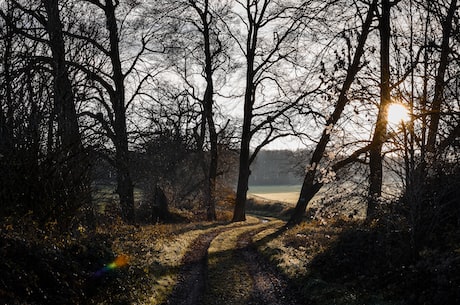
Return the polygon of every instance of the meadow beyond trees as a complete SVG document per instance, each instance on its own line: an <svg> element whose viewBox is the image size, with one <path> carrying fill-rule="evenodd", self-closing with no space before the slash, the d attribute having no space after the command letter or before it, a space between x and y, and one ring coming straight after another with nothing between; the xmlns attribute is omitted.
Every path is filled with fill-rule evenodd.
<svg viewBox="0 0 460 305"><path fill-rule="evenodd" d="M460 304L460 27L460 3L456 0L288 0L219 1L215 0L0 0L0 275L0 304L220 304L225 301L243 304ZM295 204L247 197L251 181L295 181L301 184Z"/></svg>

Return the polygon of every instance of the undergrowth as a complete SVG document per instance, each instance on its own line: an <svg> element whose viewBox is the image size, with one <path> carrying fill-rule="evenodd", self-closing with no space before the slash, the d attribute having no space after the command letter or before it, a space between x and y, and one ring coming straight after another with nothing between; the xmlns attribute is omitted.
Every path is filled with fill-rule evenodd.
<svg viewBox="0 0 460 305"><path fill-rule="evenodd" d="M304 223L284 232L277 237L265 243L259 244L259 250L287 276L308 304L357 304L453 304L460 304L460 243L449 237L456 234L444 235L450 239L427 245L416 257L412 253L409 232L402 230L390 230L383 219L381 221L370 224L355 222L348 225L341 220L324 224L313 221ZM444 245L441 249L436 244Z"/></svg>
<svg viewBox="0 0 460 305"><path fill-rule="evenodd" d="M34 221L32 214L20 219L16 218L4 219L0 224L0 294L0 304L161 304L172 290L180 268L181 258L193 240L199 235L221 224L204 222L144 225L128 225L115 217L101 221L93 228L81 226L75 230L64 233L58 231L51 222L43 226ZM114 262L121 255L128 257L128 264L124 266L115 266Z"/></svg>

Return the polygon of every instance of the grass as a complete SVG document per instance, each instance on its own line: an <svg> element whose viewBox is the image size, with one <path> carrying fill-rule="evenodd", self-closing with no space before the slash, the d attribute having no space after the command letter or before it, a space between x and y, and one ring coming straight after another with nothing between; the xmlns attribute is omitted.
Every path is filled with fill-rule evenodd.
<svg viewBox="0 0 460 305"><path fill-rule="evenodd" d="M82 231L68 239L48 234L26 219L16 222L0 224L0 240L4 245L0 250L3 260L0 264L0 271L4 276L0 290L0 303L13 303L4 300L16 300L25 303L46 303L43 297L54 301L72 299L75 303L98 304L161 304L165 302L177 281L185 253L196 238L218 228L229 229L215 238L209 247L209 277L206 304L243 304L250 299L252 280L245 262L235 251L239 236L251 232L260 232L253 236L259 251L292 281L307 303L320 305L333 304L348 305L369 304L392 305L409 304L403 300L411 299L413 304L453 304L446 300L458 298L454 288L460 281L458 230L450 232L452 245L445 244L444 248L427 248L413 264L403 258L407 255L407 233L376 227L368 227L338 219L329 221L325 224L319 221L311 221L282 232L276 232L284 223L280 221L261 222L258 218L248 216L247 222L233 223L219 223L207 222L143 225L127 225L118 219L97 227L95 231ZM120 253L130 257L128 266L108 272L105 276L91 281L92 295L88 295L87 281L96 270L109 264ZM52 285L46 285L47 281L52 281Z"/></svg>
<svg viewBox="0 0 460 305"><path fill-rule="evenodd" d="M122 253L131 257L130 263L126 271L122 276L126 287L132 287L128 291L130 301L134 300L136 304L148 304L152 305L163 304L171 293L178 278L183 257L195 239L199 236L210 232L218 227L233 228L238 231L241 226L253 225L259 220L249 216L245 223L210 223L204 222L185 224L166 224L146 225L135 228L125 225L125 231L114 241L112 248L115 253ZM226 243L214 247L217 251L224 251L223 245L231 245ZM234 274L240 274L241 270L237 270ZM111 230L113 234L113 228L106 228ZM113 299L118 299L115 294Z"/></svg>
<svg viewBox="0 0 460 305"><path fill-rule="evenodd" d="M333 226L324 226L317 222L313 222L304 223L284 232L276 237L264 242L264 235L256 235L253 240L257 242L258 250L261 253L270 261L296 286L303 298L311 304L356 304L355 297L352 290L347 290L344 286L329 282L324 281L321 276L312 272L311 265L312 261L318 256L323 254L335 243L342 232L342 228ZM274 233L274 229L270 230Z"/></svg>
<svg viewBox="0 0 460 305"><path fill-rule="evenodd" d="M193 241L199 236L221 226L234 226L220 223L208 222L144 225L128 225L115 217L109 222L102 223L93 230L82 230L78 236L63 237L51 235L44 232L31 222L7 223L0 223L0 242L6 246L0 249L3 260L0 264L0 273L6 276L5 281L0 281L0 304L12 304L11 300L46 304L45 300L60 300L66 295L76 304L163 304L174 287L181 268L182 259ZM100 270L110 265L118 255L125 255L129 258L127 266L107 270L99 275L95 275ZM29 223L30 228L25 226Z"/></svg>
<svg viewBox="0 0 460 305"><path fill-rule="evenodd" d="M206 304L223 304L227 303L234 304L245 304L245 302L250 296L250 290L252 286L252 280L244 264L239 257L235 256L232 250L236 247L237 237L249 228L247 227L240 229L235 229L229 232L222 233L213 240L208 251L208 284L204 302ZM228 287L228 282L232 283L233 287ZM235 298L242 303L234 303Z"/></svg>
<svg viewBox="0 0 460 305"><path fill-rule="evenodd" d="M308 304L326 305L330 304L345 305L371 304L378 305L428 304L459 304L458 284L460 280L460 263L459 254L445 246L422 254L417 258L410 257L409 233L399 230L391 231L383 225L370 225L359 221L351 222L338 218L325 224L319 221L311 221L297 226L267 241L261 236L256 235L254 239L257 243L258 250L282 272L287 276ZM451 249L458 249L457 237L452 240Z"/></svg>
<svg viewBox="0 0 460 305"><path fill-rule="evenodd" d="M117 207L119 202L118 195L116 192L116 185L95 185L92 193L94 206L96 212L101 215L105 213L111 209L117 209L114 207ZM134 202L137 204L142 200L143 196L143 191L138 188L134 188Z"/></svg>
<svg viewBox="0 0 460 305"><path fill-rule="evenodd" d="M318 225L316 222L304 223L284 232L279 236L265 243L259 244L258 249L263 254L268 257L270 261L274 262L280 270L290 278L293 279L304 276L308 274L308 265L314 257L325 250L337 237L341 229L333 228L326 228ZM263 238L257 234L253 240L259 241Z"/></svg>

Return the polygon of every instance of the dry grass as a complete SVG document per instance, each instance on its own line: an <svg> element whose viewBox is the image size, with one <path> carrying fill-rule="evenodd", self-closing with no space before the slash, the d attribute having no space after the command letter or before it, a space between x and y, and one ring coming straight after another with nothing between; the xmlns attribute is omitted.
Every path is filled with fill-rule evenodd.
<svg viewBox="0 0 460 305"><path fill-rule="evenodd" d="M327 249L335 240L342 230L338 228L321 226L316 222L310 222L301 224L289 230L285 231L280 235L272 239L265 243L259 243L258 250L262 253L280 269L289 279L294 279L306 276L309 272L308 265L314 257ZM256 235L254 241L262 241L262 236ZM272 233L277 230L271 229ZM269 234L269 232L264 232L264 234Z"/></svg>
<svg viewBox="0 0 460 305"><path fill-rule="evenodd" d="M113 252L117 254L125 254L130 258L129 264L120 276L119 280L126 286L124 299L134 304L162 304L172 291L177 280L181 265L182 259L193 241L200 235L211 231L222 224L201 222L189 224L162 224L138 226L132 226L121 223L113 227L104 227L115 239L112 245ZM106 301L100 299L96 304L111 304L111 298ZM114 295L113 300L121 297Z"/></svg>

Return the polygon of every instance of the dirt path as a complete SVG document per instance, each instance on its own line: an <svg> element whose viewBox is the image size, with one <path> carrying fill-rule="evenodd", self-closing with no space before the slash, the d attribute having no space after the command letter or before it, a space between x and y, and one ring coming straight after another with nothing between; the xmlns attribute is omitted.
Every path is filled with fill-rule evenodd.
<svg viewBox="0 0 460 305"><path fill-rule="evenodd" d="M171 295L165 304L178 305L191 305L200 304L204 291L206 279L207 259L207 251L211 242L224 229L219 229L207 234L202 234L195 240L190 248L185 255L182 262L182 269L179 275L178 282Z"/></svg>
<svg viewBox="0 0 460 305"><path fill-rule="evenodd" d="M295 305L300 303L295 300L294 294L290 291L285 279L257 253L252 240L254 235L279 226L281 222L272 220L265 220L258 223L243 224L238 226L217 228L209 233L201 235L195 240L184 256L178 282L166 304L195 305L230 304L279 305Z"/></svg>
<svg viewBox="0 0 460 305"><path fill-rule="evenodd" d="M301 304L296 298L296 292L290 288L285 278L276 270L274 266L268 263L256 250L252 242L252 238L255 232L251 232L251 234L241 235L238 241L238 253L244 260L253 281L253 290L248 304L259 305L292 305Z"/></svg>

